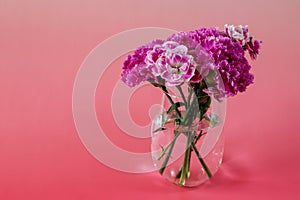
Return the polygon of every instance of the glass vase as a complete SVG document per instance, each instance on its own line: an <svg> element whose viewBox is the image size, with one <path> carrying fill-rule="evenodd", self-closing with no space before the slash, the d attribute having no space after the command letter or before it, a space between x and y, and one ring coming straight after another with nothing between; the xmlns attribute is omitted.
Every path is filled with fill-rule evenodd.
<svg viewBox="0 0 300 200"><path fill-rule="evenodd" d="M169 181L181 186L192 187L200 185L210 179L218 170L222 161L224 149L224 138L222 134L222 130L225 116L225 100L216 100L213 95L209 95L204 91L205 83L192 84L192 83L174 87L161 87L165 94L162 103L162 108L161 112L152 122L152 142L151 147L153 163L161 175Z"/></svg>

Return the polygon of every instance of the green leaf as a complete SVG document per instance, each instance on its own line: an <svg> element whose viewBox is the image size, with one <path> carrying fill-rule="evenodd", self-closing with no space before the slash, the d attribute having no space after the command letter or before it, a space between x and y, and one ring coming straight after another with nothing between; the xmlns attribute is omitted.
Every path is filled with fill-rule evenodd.
<svg viewBox="0 0 300 200"><path fill-rule="evenodd" d="M173 111L180 107L181 106L186 105L182 102L177 102L173 104L172 104L168 110L167 113L168 114Z"/></svg>
<svg viewBox="0 0 300 200"><path fill-rule="evenodd" d="M222 121L221 117L215 114L212 114L208 117L210 118L209 124L211 128L213 128L219 125Z"/></svg>
<svg viewBox="0 0 300 200"><path fill-rule="evenodd" d="M216 72L212 70L210 70L208 75L206 76L204 80L206 85L208 86L212 86L216 85L215 76L216 76Z"/></svg>
<svg viewBox="0 0 300 200"><path fill-rule="evenodd" d="M209 123L209 127L212 128L216 127L217 126L222 123L222 120L220 116L216 114L209 114L209 115L204 117L205 120Z"/></svg>
<svg viewBox="0 0 300 200"><path fill-rule="evenodd" d="M159 131L166 130L166 128L162 127L161 127L157 129L152 132L155 133Z"/></svg>

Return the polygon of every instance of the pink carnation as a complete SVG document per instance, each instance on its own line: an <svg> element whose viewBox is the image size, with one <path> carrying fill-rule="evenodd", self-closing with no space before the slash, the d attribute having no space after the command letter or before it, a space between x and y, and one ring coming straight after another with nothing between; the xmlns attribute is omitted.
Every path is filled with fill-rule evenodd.
<svg viewBox="0 0 300 200"><path fill-rule="evenodd" d="M248 26L244 26L240 25L237 26L231 25L226 24L225 27L225 33L230 37L240 42L242 46L243 46L250 41L250 36L248 30Z"/></svg>
<svg viewBox="0 0 300 200"><path fill-rule="evenodd" d="M167 86L175 86L180 84L184 82L188 82L194 75L196 67L196 63L194 61L193 56L188 54L188 49L185 45L180 45L175 42L169 41L162 44L163 45L158 45L154 46L153 50L147 53L146 63L151 67L153 75L160 76L164 79Z"/></svg>

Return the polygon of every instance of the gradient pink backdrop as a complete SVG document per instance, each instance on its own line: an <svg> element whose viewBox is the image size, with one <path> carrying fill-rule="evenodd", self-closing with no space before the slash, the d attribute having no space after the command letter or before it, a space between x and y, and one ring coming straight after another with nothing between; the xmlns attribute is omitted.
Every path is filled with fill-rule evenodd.
<svg viewBox="0 0 300 200"><path fill-rule="evenodd" d="M142 1L88 0L84 1L72 0L23 1L9 0L0 0L0 187L0 199L6 200L19 199L73 199L231 199L300 199L300 177L300 127L299 118L300 110L299 63L300 29L299 24L300 14L300 1L295 0L283 1L264 1L258 0L246 1L236 0L176 1ZM83 60L97 44L114 34L128 29L151 26L162 27L178 30L191 30L203 26L222 26L226 23L239 24L248 24L252 34L263 41L263 51L257 62L252 63L255 76L255 84L249 87L248 92L228 100L227 115L224 131L226 138L225 158L220 171L213 178L210 183L197 188L187 189L178 187L166 182L156 173L137 175L117 172L101 164L89 154L82 144L75 129L72 114L72 89L76 74ZM103 84L114 84L117 80L120 70L121 60L117 60L109 69L105 78L100 82L97 93L97 110L99 119L104 118L108 137L120 147L133 151L146 151L148 141L133 141L116 127L108 110L107 117L103 117L105 106L110 104L111 87L103 87ZM148 122L149 118L136 118L137 122L142 124ZM142 114L133 109L133 114L137 116Z"/></svg>

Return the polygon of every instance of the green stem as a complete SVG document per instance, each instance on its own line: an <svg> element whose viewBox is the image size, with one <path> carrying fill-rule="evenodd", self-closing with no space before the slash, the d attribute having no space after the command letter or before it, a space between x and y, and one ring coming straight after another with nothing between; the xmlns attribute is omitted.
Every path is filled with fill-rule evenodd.
<svg viewBox="0 0 300 200"><path fill-rule="evenodd" d="M193 94L193 90L191 86L189 84L189 89L188 90L189 92L187 102L187 106L189 107L191 102L190 102L192 94Z"/></svg>
<svg viewBox="0 0 300 200"><path fill-rule="evenodd" d="M192 143L191 146L194 152L196 153L197 157L206 173L209 179L210 178L212 177L212 175L208 167L203 159L200 155L197 149L198 148L196 148L194 143Z"/></svg>
<svg viewBox="0 0 300 200"><path fill-rule="evenodd" d="M171 97L170 96L165 86L161 86L161 88L164 92L168 99L172 105L175 104ZM181 118L181 114L177 107L175 108L177 115L178 113L179 118Z"/></svg>
<svg viewBox="0 0 300 200"><path fill-rule="evenodd" d="M190 166L191 162L190 164L191 160L191 154L192 150L190 146L188 150L189 150L188 163L188 167L187 165L188 171L190 171Z"/></svg>
<svg viewBox="0 0 300 200"><path fill-rule="evenodd" d="M173 141L170 143L170 147L169 145L165 148L170 150L168 152L168 153L159 171L162 175L167 165L175 144L176 140L180 134L181 133L179 133L175 131L174 130L175 137L174 135ZM169 101L173 106L174 104L174 102L168 93L168 92L165 86L163 86L165 85L161 86L161 88L167 97ZM180 119L182 118L181 114L177 107L175 109L177 114ZM163 151L159 158L160 160L163 155L164 155L166 150L164 151Z"/></svg>
<svg viewBox="0 0 300 200"><path fill-rule="evenodd" d="M165 154L168 149L172 146L173 146L176 141L176 140L181 133L179 132L177 132L177 135L176 133L173 139L163 150L158 158L159 161Z"/></svg>
<svg viewBox="0 0 300 200"><path fill-rule="evenodd" d="M187 124L191 125L189 124L192 123L194 116L193 116L190 118L189 119L190 112L192 112L194 102L195 104L196 97L195 97L192 102L191 104L187 109L184 116L183 120L183 124L187 125ZM187 121L187 120L190 119L189 122L188 124Z"/></svg>
<svg viewBox="0 0 300 200"><path fill-rule="evenodd" d="M202 135L202 130L196 140L196 142L192 141L191 135L190 131L187 135L187 140L186 149L184 157L184 162L175 178L179 178L180 175L179 185L185 185L185 181L187 177L190 166L191 151L193 150L196 153L197 157L206 173L209 178L213 177L208 167L201 156L200 155L195 145L198 140ZM181 114L177 107L176 106L175 110L181 122L183 122L184 123L180 126L184 125L188 125L188 124L193 122L193 120L194 116L189 117L190 114L195 115L193 111L195 102L196 99L197 101L197 94L190 103L193 91L192 87L189 91L188 99L186 99L184 95L180 86L177 86L178 89L180 93L185 104L186 110L183 120ZM176 141L180 133L176 131L173 131L175 135L173 139L168 145L162 152L159 158L160 160L165 154L167 150L168 152L164 161L159 171L162 175L169 161L172 152ZM165 86L161 86L161 88L164 92L171 104L173 105L175 104L171 97L170 96ZM205 113L200 113L200 119L204 114Z"/></svg>
<svg viewBox="0 0 300 200"><path fill-rule="evenodd" d="M196 144L200 138L200 137L204 135L203 132L203 131L202 129L195 139L194 144Z"/></svg>
<svg viewBox="0 0 300 200"><path fill-rule="evenodd" d="M188 167L189 155L190 155L189 151L191 140L191 135L192 134L188 133L187 140L186 149L184 157L184 161L183 163L182 170L179 182L179 185L183 186L185 185L185 181L187 177L188 171Z"/></svg>
<svg viewBox="0 0 300 200"><path fill-rule="evenodd" d="M161 166L160 170L159 171L160 174L164 174L163 173L168 163L170 157L173 150L174 146L176 140L180 134L181 133L177 132L175 134L175 131L174 131L175 135L173 141L170 143L171 145L167 155L164 161Z"/></svg>
<svg viewBox="0 0 300 200"><path fill-rule="evenodd" d="M175 178L177 179L180 178L182 171L183 166L182 164L178 172L179 173L177 173Z"/></svg>
<svg viewBox="0 0 300 200"><path fill-rule="evenodd" d="M187 101L185 95L183 93L181 86L176 86L176 87L178 90L184 102L185 106L186 109L188 105L187 106Z"/></svg>
<svg viewBox="0 0 300 200"><path fill-rule="evenodd" d="M193 144L196 145L201 136L202 136L206 133L203 133L202 129L199 134L198 133L197 137L193 136L195 137ZM189 151L190 155L189 154L188 168L190 171L190 162L192 150L192 147L189 147ZM183 165L182 164L177 174L176 175L177 180L179 178L180 178L182 170Z"/></svg>

